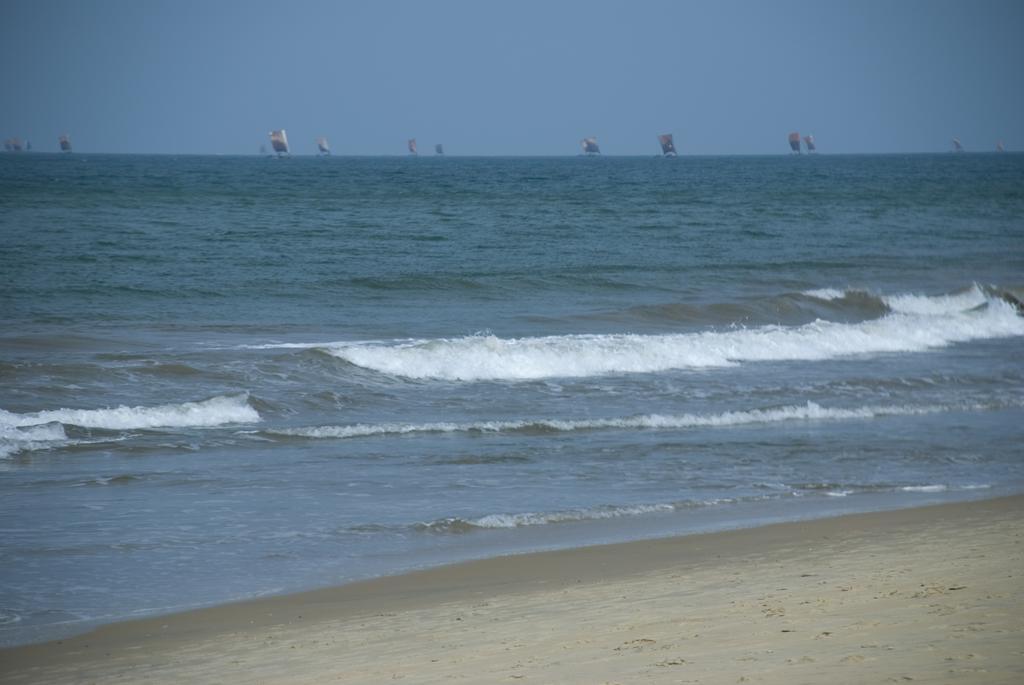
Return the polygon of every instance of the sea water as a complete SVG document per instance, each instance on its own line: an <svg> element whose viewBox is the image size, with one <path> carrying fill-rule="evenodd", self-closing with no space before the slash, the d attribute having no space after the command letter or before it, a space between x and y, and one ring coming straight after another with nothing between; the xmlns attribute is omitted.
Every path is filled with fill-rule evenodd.
<svg viewBox="0 0 1024 685"><path fill-rule="evenodd" d="M0 645L59 637L104 622L268 594L294 591L471 558L1024 492L1024 319L1005 296L1024 296L1024 154L631 158L300 158L22 154L0 156Z"/></svg>

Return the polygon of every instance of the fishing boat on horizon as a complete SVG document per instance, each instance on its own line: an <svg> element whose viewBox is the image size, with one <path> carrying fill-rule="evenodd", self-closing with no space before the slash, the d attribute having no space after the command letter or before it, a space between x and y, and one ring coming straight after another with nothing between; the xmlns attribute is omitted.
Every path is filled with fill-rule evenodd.
<svg viewBox="0 0 1024 685"><path fill-rule="evenodd" d="M960 140L957 138L953 138L952 141L953 147L953 151L956 152L961 153L965 151L962 145Z"/></svg>
<svg viewBox="0 0 1024 685"><path fill-rule="evenodd" d="M816 146L814 137L811 133L807 135L802 138L807 149L808 153L812 153L816 152Z"/></svg>
<svg viewBox="0 0 1024 685"><path fill-rule="evenodd" d="M70 139L67 134L63 134L59 136L59 148L61 152L68 153L72 152L72 147Z"/></svg>
<svg viewBox="0 0 1024 685"><path fill-rule="evenodd" d="M22 141L18 138L9 138L5 140L4 146L6 151L13 152L19 152L23 151L23 145Z"/></svg>
<svg viewBox="0 0 1024 685"><path fill-rule="evenodd" d="M325 137L320 137L315 140L317 146L318 154L322 156L330 156L331 153L328 141Z"/></svg>
<svg viewBox="0 0 1024 685"><path fill-rule="evenodd" d="M272 147L277 156L279 157L290 154L286 131L285 129L271 131L269 135Z"/></svg>
<svg viewBox="0 0 1024 685"><path fill-rule="evenodd" d="M802 152L800 146L801 142L801 138L799 132L791 132L788 136L788 140L792 153L799 154Z"/></svg>
<svg viewBox="0 0 1024 685"><path fill-rule="evenodd" d="M664 157L674 157L678 155L674 144L673 135L669 133L667 134L662 134L658 136L659 143Z"/></svg>
<svg viewBox="0 0 1024 685"><path fill-rule="evenodd" d="M583 154L590 156L601 154L596 137L591 136L583 139L581 143Z"/></svg>
<svg viewBox="0 0 1024 685"><path fill-rule="evenodd" d="M411 155L418 155L417 144L416 139L412 138L407 141L408 153Z"/></svg>
<svg viewBox="0 0 1024 685"><path fill-rule="evenodd" d="M444 151L443 144L439 143L435 145L435 154L438 155L444 155Z"/></svg>

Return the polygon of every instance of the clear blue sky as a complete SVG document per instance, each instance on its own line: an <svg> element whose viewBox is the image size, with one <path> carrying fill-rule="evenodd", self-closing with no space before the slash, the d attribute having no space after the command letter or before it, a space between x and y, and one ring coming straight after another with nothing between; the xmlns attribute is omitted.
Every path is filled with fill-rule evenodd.
<svg viewBox="0 0 1024 685"><path fill-rule="evenodd" d="M32 139L36 150L55 149L58 134L67 131L79 151L134 152L255 153L272 128L286 127L295 153L312 153L316 136L327 135L337 154L403 154L406 138L417 137L422 152L442 141L450 154L576 155L580 138L596 134L605 154L656 154L658 133L673 132L681 154L784 154L789 130L815 134L822 152L945 151L957 135L968 150L991 150L1001 138L1012 151L1024 149L1024 0L678 1L438 0L434 2L294 0L1 0L0 11L0 136Z"/></svg>

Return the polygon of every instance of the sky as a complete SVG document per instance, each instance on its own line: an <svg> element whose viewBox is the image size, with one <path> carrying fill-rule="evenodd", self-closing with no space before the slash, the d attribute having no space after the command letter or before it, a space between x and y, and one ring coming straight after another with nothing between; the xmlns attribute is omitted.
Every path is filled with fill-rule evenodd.
<svg viewBox="0 0 1024 685"><path fill-rule="evenodd" d="M256 154L272 129L286 128L294 154L313 154L317 136L327 136L336 155L402 155L408 138L417 138L422 153L441 141L449 155L575 155L584 136L596 136L605 155L646 155L658 153L657 134L672 132L680 154L785 154L789 131L814 134L821 153L945 152L957 136L968 150L992 151L999 139L1011 150L1024 150L1024 0L718 0L714 1L598 0L289 0L0 0L0 136L32 140L35 150L56 150L58 135L67 132L79 152Z"/></svg>

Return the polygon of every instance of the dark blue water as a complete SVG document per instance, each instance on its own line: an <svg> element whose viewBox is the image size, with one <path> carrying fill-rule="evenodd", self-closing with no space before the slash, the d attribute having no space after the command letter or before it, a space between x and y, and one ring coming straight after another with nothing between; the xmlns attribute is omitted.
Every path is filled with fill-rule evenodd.
<svg viewBox="0 0 1024 685"><path fill-rule="evenodd" d="M653 158L250 158L23 154L0 157L0 643L54 637L119 618L335 583L464 558L1003 494L1024 490L1024 321L1009 300L1024 295L1024 155L990 155Z"/></svg>

